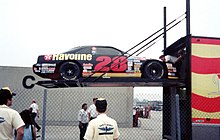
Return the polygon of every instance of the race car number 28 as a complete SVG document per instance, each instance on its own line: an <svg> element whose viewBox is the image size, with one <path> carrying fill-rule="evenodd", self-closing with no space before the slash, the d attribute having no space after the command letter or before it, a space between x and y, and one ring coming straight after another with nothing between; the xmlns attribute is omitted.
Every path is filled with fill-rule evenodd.
<svg viewBox="0 0 220 140"><path fill-rule="evenodd" d="M127 58L123 56L117 56L112 58L108 56L99 56L101 57L97 57L96 60L97 61L100 63L96 64L95 68L93 69L96 71L111 71L109 70L116 72L121 72L126 70L127 68Z"/></svg>

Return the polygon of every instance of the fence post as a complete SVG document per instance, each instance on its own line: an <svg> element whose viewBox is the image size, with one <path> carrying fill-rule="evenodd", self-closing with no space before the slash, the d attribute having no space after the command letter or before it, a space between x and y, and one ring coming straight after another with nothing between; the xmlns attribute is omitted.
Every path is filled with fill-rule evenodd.
<svg viewBox="0 0 220 140"><path fill-rule="evenodd" d="M177 129L176 127L177 131L177 140L181 140L181 133L180 120L180 111L179 106L180 108L179 103L179 96L180 95L176 94L176 121Z"/></svg>
<svg viewBox="0 0 220 140"><path fill-rule="evenodd" d="M170 91L171 97L170 96L171 105L170 110L171 108L171 136L172 138L170 139L174 140L178 140L177 139L176 135L177 136L176 117L177 113L176 112L176 87L170 87Z"/></svg>
<svg viewBox="0 0 220 140"><path fill-rule="evenodd" d="M45 140L45 132L46 128L45 130L46 124L46 108L47 98L47 94L48 90L46 89L44 89L43 103L43 110L42 123L42 140Z"/></svg>

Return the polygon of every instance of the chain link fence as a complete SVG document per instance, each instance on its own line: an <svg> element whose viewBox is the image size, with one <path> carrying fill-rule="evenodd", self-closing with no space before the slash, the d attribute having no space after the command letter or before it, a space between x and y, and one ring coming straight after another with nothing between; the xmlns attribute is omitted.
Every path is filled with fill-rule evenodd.
<svg viewBox="0 0 220 140"><path fill-rule="evenodd" d="M76 88L50 89L37 88L29 90L25 89L11 89L18 93L13 99L13 104L12 108L20 112L25 109L28 109L33 99L35 99L39 107L40 113L40 117L35 120L42 128L40 132L37 132L37 135L41 137L36 139L49 140L78 140L80 135L77 118L78 118L78 113L83 103L87 103L89 107L92 103L92 99L95 97L102 97L106 98L108 102L108 106L107 115L113 118L117 121L119 128L120 135L119 140L162 140L162 109L158 110L154 108L150 111L150 115L146 118L146 105L145 108L141 105L134 104L134 98L133 87L92 87L80 88ZM135 105L137 110L136 110L139 114L138 121L138 125L134 127L133 116L133 111ZM147 102L147 105L151 105L153 108L153 102ZM141 109L143 111L141 117L140 114Z"/></svg>

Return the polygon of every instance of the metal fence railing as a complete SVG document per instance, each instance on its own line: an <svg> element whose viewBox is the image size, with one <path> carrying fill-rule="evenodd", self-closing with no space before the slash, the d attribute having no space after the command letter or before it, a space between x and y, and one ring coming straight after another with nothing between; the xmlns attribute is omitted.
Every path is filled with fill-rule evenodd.
<svg viewBox="0 0 220 140"><path fill-rule="evenodd" d="M158 108L158 106L154 104L159 102L160 106L162 102L148 101L142 105L134 104L134 99L135 99L132 87L126 88L121 87L113 88L93 88L85 87L83 88L59 89L33 89L29 90L19 89L14 89L17 93L13 100L13 104L12 108L20 112L25 109L28 109L30 105L32 100L35 99L37 104L39 105L40 117L35 120L41 127L41 131L36 134L41 137L37 139L48 140L78 140L80 132L79 130L77 118L79 110L80 110L83 103L92 104L92 97L105 97L108 102L108 108L107 115L113 118L117 121L119 128L120 136L120 140L162 140L162 108ZM139 125L135 126L133 120L133 110L136 106L136 114L139 114L138 121ZM151 106L150 112L148 109L148 105Z"/></svg>

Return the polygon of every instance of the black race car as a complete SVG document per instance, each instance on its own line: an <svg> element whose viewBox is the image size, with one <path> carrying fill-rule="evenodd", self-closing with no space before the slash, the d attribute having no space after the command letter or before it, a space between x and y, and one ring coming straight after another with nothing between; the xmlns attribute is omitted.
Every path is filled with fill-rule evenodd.
<svg viewBox="0 0 220 140"><path fill-rule="evenodd" d="M66 52L58 54L44 55L39 56L37 63L33 65L33 72L39 76L43 78L48 78L54 80L75 80L79 78L88 77L97 77L101 76L103 78L109 78L116 77L114 78L134 77L145 78L153 80L160 79L168 77L168 69L166 63L153 59L148 59L141 57L131 56L116 48L108 46L79 46L81 47L76 47Z"/></svg>

